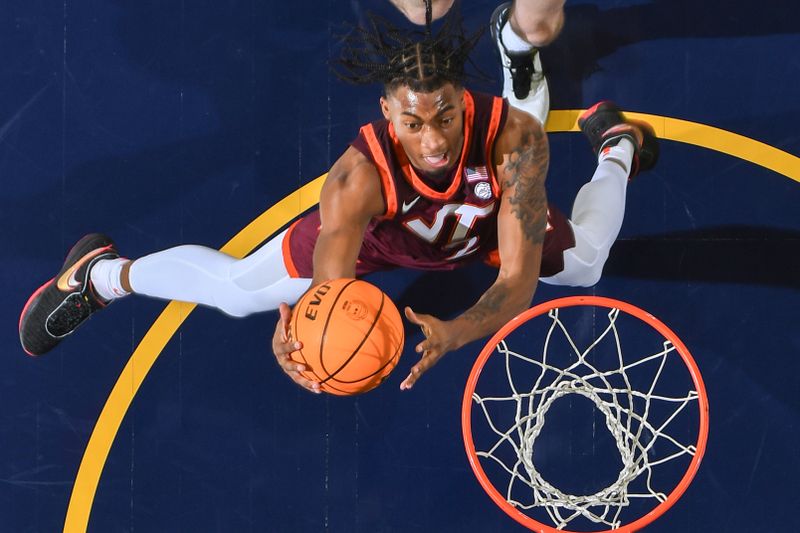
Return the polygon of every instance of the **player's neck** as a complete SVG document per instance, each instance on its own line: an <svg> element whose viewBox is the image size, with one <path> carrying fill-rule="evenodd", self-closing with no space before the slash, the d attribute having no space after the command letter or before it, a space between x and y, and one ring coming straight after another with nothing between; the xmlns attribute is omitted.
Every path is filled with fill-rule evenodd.
<svg viewBox="0 0 800 533"><path fill-rule="evenodd" d="M435 174L429 174L412 166L412 167L419 178L428 186L438 192L444 192L452 182L458 169L458 164L443 172Z"/></svg>

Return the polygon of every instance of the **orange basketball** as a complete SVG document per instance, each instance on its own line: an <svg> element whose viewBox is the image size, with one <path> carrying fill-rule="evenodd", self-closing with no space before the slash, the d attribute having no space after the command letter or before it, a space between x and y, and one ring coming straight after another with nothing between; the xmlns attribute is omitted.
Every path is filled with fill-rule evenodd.
<svg viewBox="0 0 800 533"><path fill-rule="evenodd" d="M290 328L291 338L302 342L304 348L292 354L293 359L306 365L305 377L320 382L322 390L337 395L352 395L366 392L378 386L395 367L401 355L404 341L404 330L400 314L391 299L375 286L362 280L343 278L322 283L306 292L294 308Z"/></svg>

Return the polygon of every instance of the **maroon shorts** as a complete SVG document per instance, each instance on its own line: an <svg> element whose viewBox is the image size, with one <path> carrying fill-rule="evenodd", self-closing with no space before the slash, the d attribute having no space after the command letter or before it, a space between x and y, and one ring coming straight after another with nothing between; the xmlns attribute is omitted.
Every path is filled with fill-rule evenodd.
<svg viewBox="0 0 800 533"><path fill-rule="evenodd" d="M547 226L543 244L542 259L539 277L546 277L552 276L562 271L564 267L563 252L575 246L574 234L567 218L560 210L552 205L548 205ZM493 250L486 256L486 263L499 268L500 264L499 254L497 250Z"/></svg>
<svg viewBox="0 0 800 533"><path fill-rule="evenodd" d="M315 245L321 229L320 213L316 209L297 221L290 227L282 244L283 259L287 270L291 277L300 278L313 278L313 254ZM408 266L394 263L378 252L364 240L356 265L356 276L362 276L373 272L390 270L402 266Z"/></svg>
<svg viewBox="0 0 800 533"><path fill-rule="evenodd" d="M319 211L315 210L297 221L290 227L283 242L283 257L286 268L291 277L309 278L313 277L313 251L321 227ZM552 276L564 270L563 252L575 246L574 234L566 216L554 206L549 206L547 228L544 239L540 277ZM399 263L390 261L372 247L365 243L360 251L356 266L356 275L360 276L373 272L401 267L416 268L408 262ZM497 248L493 247L476 257L495 267L499 267L499 256ZM421 265L417 268L429 270L451 270L471 261L466 261L459 263L449 263L438 266Z"/></svg>

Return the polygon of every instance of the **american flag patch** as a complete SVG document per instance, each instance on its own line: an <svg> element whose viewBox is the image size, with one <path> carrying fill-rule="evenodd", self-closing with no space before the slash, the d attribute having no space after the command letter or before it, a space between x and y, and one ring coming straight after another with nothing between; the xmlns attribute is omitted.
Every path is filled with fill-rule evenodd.
<svg viewBox="0 0 800 533"><path fill-rule="evenodd" d="M481 166L474 168L465 168L465 177L468 182L485 181L489 179L488 175L487 166Z"/></svg>

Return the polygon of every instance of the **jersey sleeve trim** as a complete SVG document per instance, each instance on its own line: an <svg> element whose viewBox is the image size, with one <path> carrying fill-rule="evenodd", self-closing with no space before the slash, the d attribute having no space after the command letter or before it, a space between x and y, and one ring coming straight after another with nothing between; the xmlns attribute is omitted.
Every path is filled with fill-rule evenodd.
<svg viewBox="0 0 800 533"><path fill-rule="evenodd" d="M366 141L369 149L371 158L378 172L381 182L386 210L382 218L389 219L393 218L397 212L397 195L390 168L380 143L376 135L372 124L367 124L361 128L360 133Z"/></svg>
<svg viewBox="0 0 800 533"><path fill-rule="evenodd" d="M485 146L487 167L491 182L491 186L495 197L500 197L501 191L496 174L493 157L496 138L502 124L504 123L507 112L507 103L501 97L493 97L492 110L488 127Z"/></svg>
<svg viewBox="0 0 800 533"><path fill-rule="evenodd" d="M293 231L302 219L299 219L292 224L287 231L281 244L282 250L282 255L285 267L291 278L298 278L302 277L297 269L292 257L291 248L290 244Z"/></svg>

